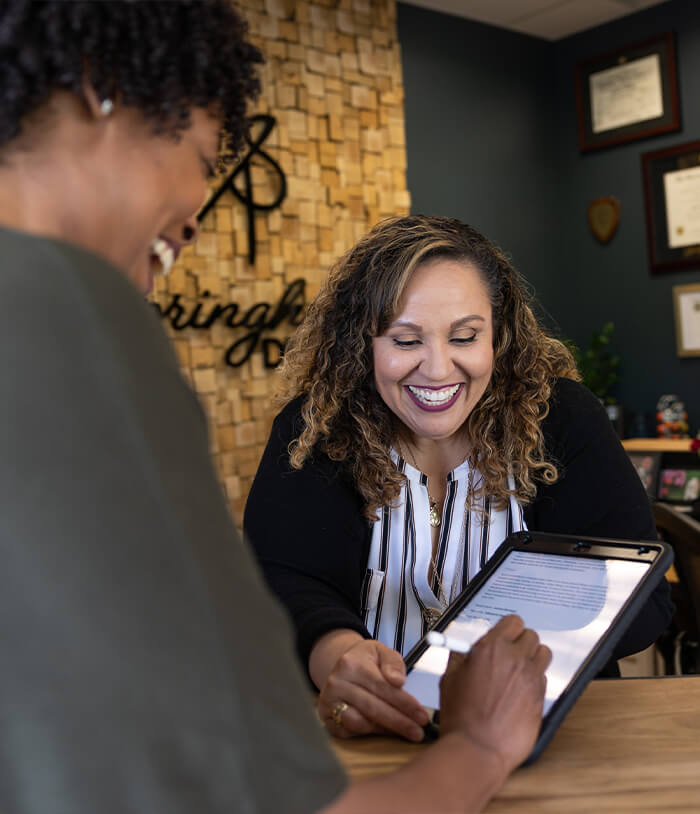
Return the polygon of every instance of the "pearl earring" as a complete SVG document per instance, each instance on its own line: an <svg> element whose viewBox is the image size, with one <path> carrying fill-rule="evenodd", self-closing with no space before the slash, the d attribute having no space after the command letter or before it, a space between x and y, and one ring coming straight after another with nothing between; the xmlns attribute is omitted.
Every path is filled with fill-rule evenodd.
<svg viewBox="0 0 700 814"><path fill-rule="evenodd" d="M100 109L101 115L106 117L110 115L114 109L114 105L113 101L109 98L105 98L100 105Z"/></svg>

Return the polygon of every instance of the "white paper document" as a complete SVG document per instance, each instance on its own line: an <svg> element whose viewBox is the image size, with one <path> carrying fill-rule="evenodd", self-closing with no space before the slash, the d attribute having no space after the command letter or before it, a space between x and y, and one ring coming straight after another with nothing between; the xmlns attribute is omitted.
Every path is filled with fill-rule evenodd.
<svg viewBox="0 0 700 814"><path fill-rule="evenodd" d="M593 73L589 77L589 86L591 105L592 129L594 134L663 116L663 96L660 59L657 53Z"/></svg>
<svg viewBox="0 0 700 814"><path fill-rule="evenodd" d="M682 248L688 246L700 244L700 166L668 172L664 174L664 186L667 221L668 243L670 248Z"/></svg>
<svg viewBox="0 0 700 814"><path fill-rule="evenodd" d="M648 569L649 563L618 560L602 560L519 551L511 553L473 598L459 616L444 629L446 635L473 644L503 616L513 613L520 615L527 626L538 632L541 642L552 650L553 658L547 672L547 686L543 717L571 682L590 652L606 631ZM429 647L409 672L404 689L429 708L439 709L439 680L447 665L449 651L443 647Z"/></svg>

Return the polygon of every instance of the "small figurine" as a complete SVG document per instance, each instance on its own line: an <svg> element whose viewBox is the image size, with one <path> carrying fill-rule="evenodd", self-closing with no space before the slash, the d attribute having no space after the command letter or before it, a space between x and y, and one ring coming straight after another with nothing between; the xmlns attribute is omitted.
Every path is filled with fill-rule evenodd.
<svg viewBox="0 0 700 814"><path fill-rule="evenodd" d="M661 396L657 404L657 436L663 438L688 438L688 415L683 402L675 394L667 394Z"/></svg>

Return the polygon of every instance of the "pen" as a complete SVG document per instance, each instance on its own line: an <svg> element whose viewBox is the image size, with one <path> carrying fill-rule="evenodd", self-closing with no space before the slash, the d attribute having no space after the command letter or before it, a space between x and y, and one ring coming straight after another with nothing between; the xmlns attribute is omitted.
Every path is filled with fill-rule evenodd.
<svg viewBox="0 0 700 814"><path fill-rule="evenodd" d="M429 645L443 647L455 652L466 653L471 649L471 644L465 641L453 637L447 636L437 631L429 631L426 635L426 641Z"/></svg>

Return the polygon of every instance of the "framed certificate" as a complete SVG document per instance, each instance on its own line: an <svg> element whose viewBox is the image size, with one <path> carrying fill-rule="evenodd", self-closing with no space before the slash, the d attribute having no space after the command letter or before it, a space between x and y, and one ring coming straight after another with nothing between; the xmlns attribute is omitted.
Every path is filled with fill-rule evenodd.
<svg viewBox="0 0 700 814"><path fill-rule="evenodd" d="M644 188L649 258L652 274L700 267L700 140L653 152L644 153L641 157Z"/></svg>
<svg viewBox="0 0 700 814"><path fill-rule="evenodd" d="M677 351L679 357L700 356L700 283L687 285L673 286L674 311Z"/></svg>
<svg viewBox="0 0 700 814"><path fill-rule="evenodd" d="M649 40L578 63L575 70L576 99L578 115L579 146L582 152L609 147L625 142L679 129L680 120L673 35L669 32Z"/></svg>

